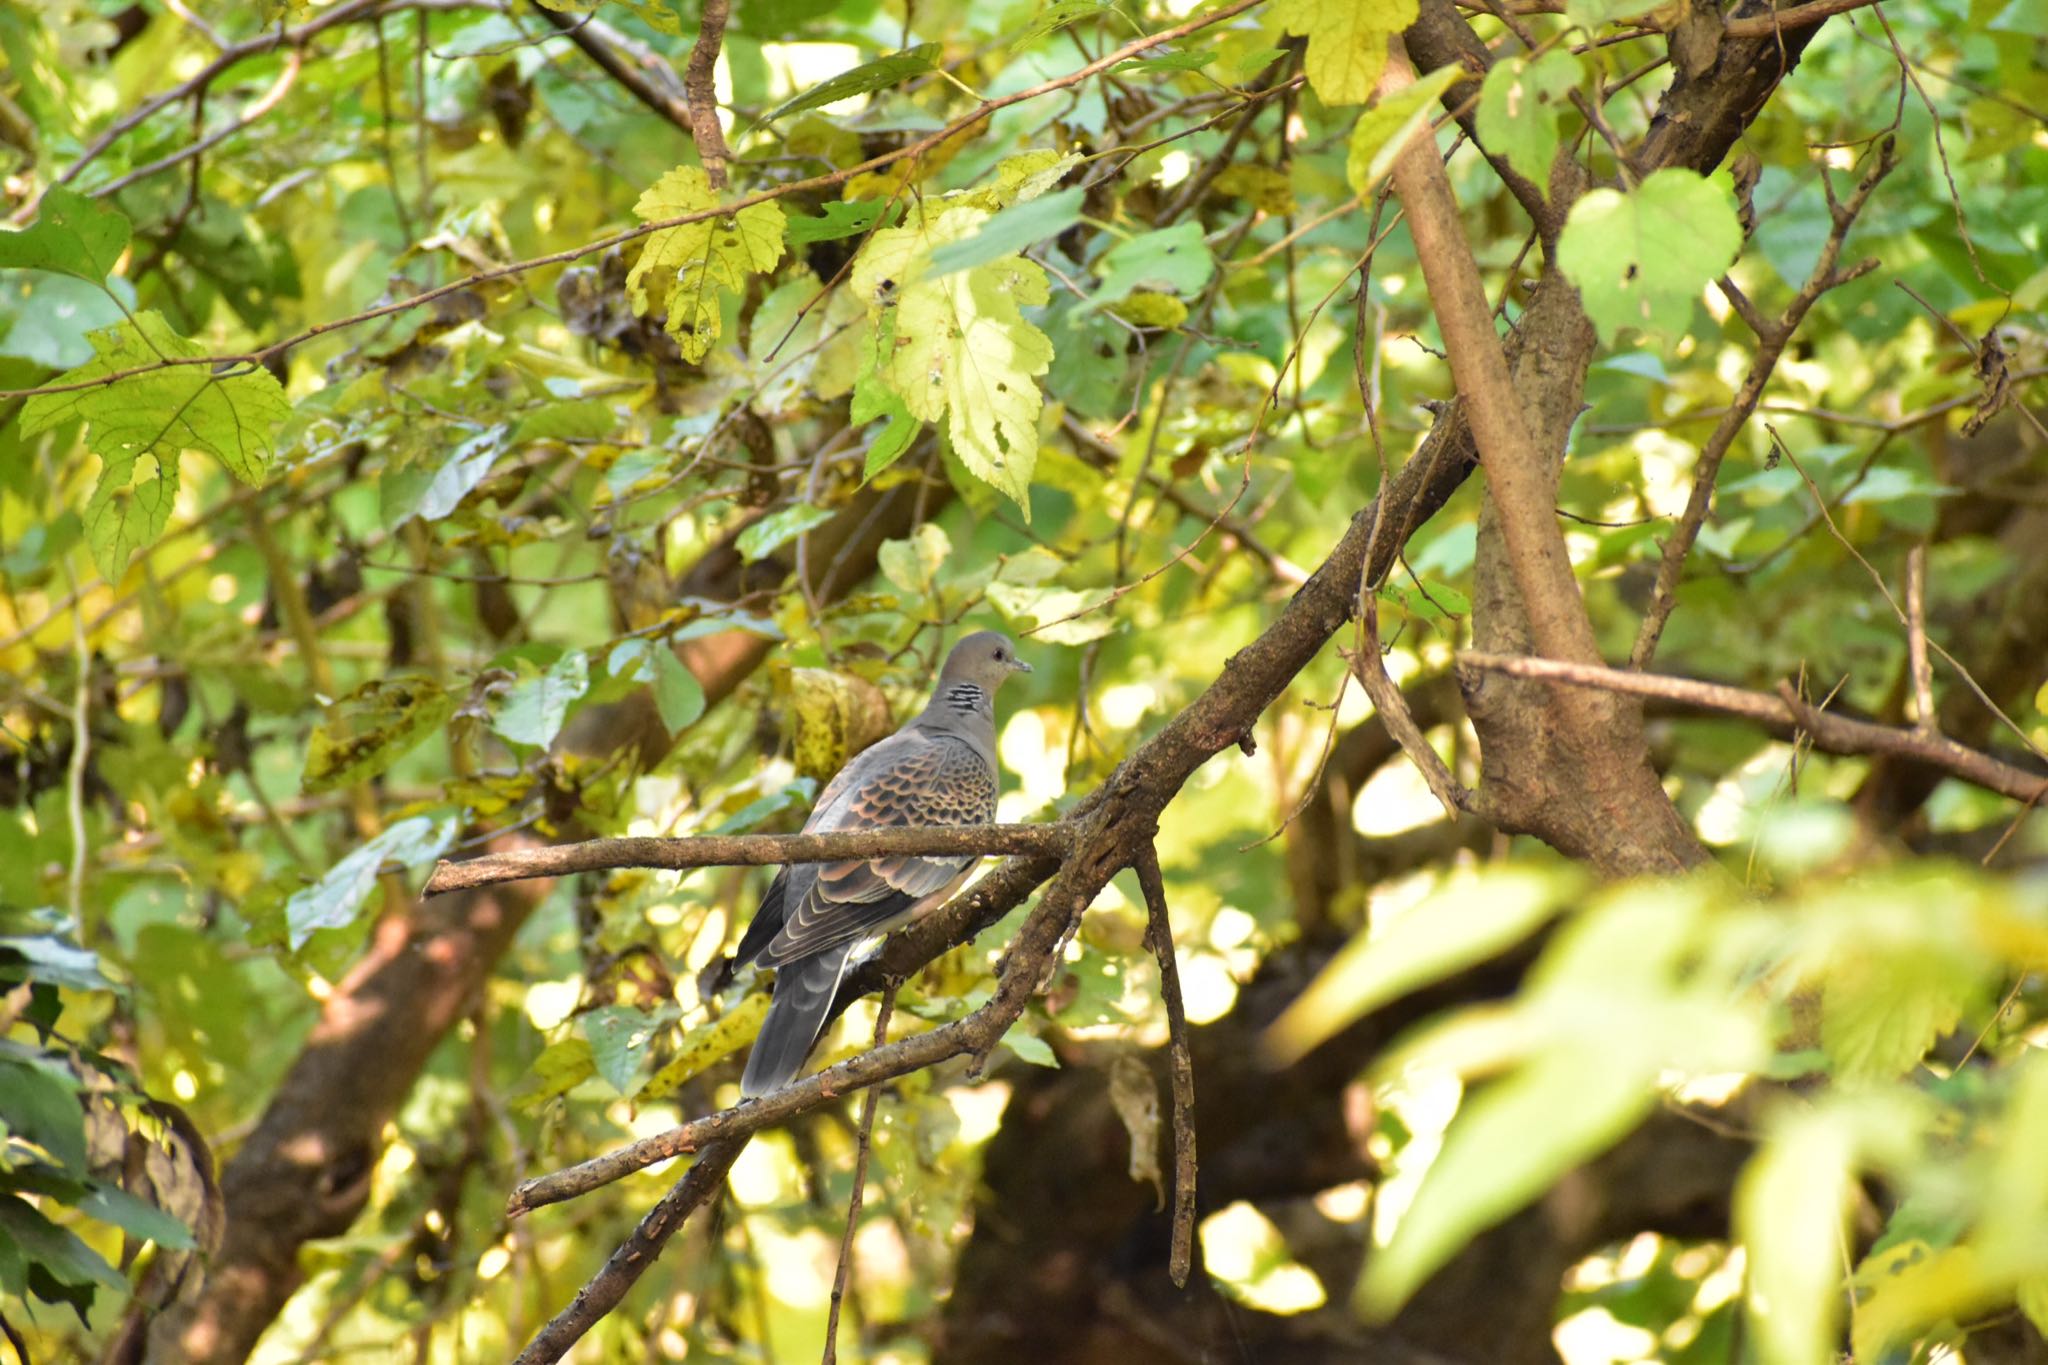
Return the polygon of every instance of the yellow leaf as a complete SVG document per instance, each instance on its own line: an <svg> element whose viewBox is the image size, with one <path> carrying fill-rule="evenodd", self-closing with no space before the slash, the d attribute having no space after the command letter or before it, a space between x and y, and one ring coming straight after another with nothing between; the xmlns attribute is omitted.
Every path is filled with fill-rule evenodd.
<svg viewBox="0 0 2048 1365"><path fill-rule="evenodd" d="M663 229L650 235L626 282L636 313L667 306L667 328L687 361L700 362L721 333L720 290L736 294L745 288L749 275L773 270L784 250L785 219L780 207L764 202L729 214ZM645 221L659 221L718 206L705 171L696 167L679 167L668 172L638 199L634 212Z"/></svg>
<svg viewBox="0 0 2048 1365"><path fill-rule="evenodd" d="M1389 39L1415 22L1419 13L1418 0L1279 0L1273 14L1284 31L1308 37L1305 70L1313 90L1327 104L1358 104L1368 100L1386 65Z"/></svg>

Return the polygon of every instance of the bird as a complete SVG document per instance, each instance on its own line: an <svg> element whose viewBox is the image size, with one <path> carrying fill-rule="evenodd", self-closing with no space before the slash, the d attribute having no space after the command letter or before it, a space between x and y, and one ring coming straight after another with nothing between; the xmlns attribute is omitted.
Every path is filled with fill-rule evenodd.
<svg viewBox="0 0 2048 1365"><path fill-rule="evenodd" d="M795 1080L826 1026L847 967L866 946L945 900L964 880L979 856L959 854L785 865L775 877L742 938L730 970L750 965L776 969L772 999L740 1081L742 1099L758 1098ZM999 780L994 707L996 693L1010 676L1032 671L1005 634L983 630L962 638L948 654L924 710L893 734L854 757L824 788L802 830L807 833L987 823L995 813Z"/></svg>

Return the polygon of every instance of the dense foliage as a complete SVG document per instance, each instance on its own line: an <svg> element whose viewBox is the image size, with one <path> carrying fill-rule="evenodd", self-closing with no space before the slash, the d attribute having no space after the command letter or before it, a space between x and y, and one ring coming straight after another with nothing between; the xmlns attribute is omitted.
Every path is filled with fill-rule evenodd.
<svg viewBox="0 0 2048 1365"><path fill-rule="evenodd" d="M1776 31L1766 4L1400 0L475 0L0 0L0 149L11 230L0 240L0 1323L21 1358L508 1359L589 1280L682 1170L660 1165L561 1206L508 1216L513 1186L729 1104L765 984L716 978L770 870L620 871L421 899L437 858L586 837L791 831L824 779L915 708L947 643L981 624L1009 629L1037 670L1005 694L1003 820L1072 812L1195 698L1250 686L1239 663L1322 565L1394 564L1247 733L1204 737L1206 765L1160 789L1157 847L1189 1022L1202 1149L1196 1281L1166 1282L1173 1146L1167 1017L1137 876L1110 881L998 1052L909 1073L764 1131L578 1358L810 1359L834 1326L848 1359L1767 1360L2041 1359L2048 1325L2048 753L2048 241L2048 23L2031 0L1824 0ZM1431 126L1470 247L1556 507L1489 505L1512 473L1433 244L1418 224ZM886 1024L904 1038L984 1005L1023 906L904 982ZM1495 655L1592 656L1724 688L1631 695L1516 678ZM828 1061L873 1044L873 998L831 1035ZM1340 559L1355 517L1385 492L1372 542ZM1534 523L1577 592L1545 593Z"/></svg>

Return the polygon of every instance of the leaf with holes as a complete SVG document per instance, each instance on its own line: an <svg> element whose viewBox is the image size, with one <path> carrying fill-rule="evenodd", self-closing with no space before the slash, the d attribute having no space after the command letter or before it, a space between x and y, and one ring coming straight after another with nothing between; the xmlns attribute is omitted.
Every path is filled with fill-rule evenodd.
<svg viewBox="0 0 2048 1365"><path fill-rule="evenodd" d="M1579 60L1567 52L1554 50L1535 58L1514 57L1499 62L1486 76L1476 114L1478 134L1488 149L1506 158L1512 168L1541 187L1547 186L1550 168L1560 141L1560 122L1569 95L1584 74Z"/></svg>
<svg viewBox="0 0 2048 1365"><path fill-rule="evenodd" d="M784 253L785 218L780 206L765 202L730 213L657 231L648 238L640 257L627 276L627 288L636 312L643 314L667 307L667 329L687 361L700 362L721 334L721 294L743 292L751 275L771 271ZM634 211L643 221L653 222L718 206L706 172L697 167L679 167L668 172L638 199Z"/></svg>
<svg viewBox="0 0 2048 1365"><path fill-rule="evenodd" d="M1685 330L1694 303L1708 283L1725 273L1738 256L1743 238L1730 190L1689 170L1669 169L1654 173L1629 193L1606 188L1588 192L1574 205L1557 247L1558 264L1580 291L1585 310L1605 342L1611 345L1622 330L1629 327L1674 334Z"/></svg>
<svg viewBox="0 0 2048 1365"><path fill-rule="evenodd" d="M901 398L910 417L924 422L944 418L955 452L973 475L1010 496L1029 515L1028 491L1038 452L1038 421L1043 400L1035 378L1048 370L1054 352L1047 336L1023 317L1022 308L1044 306L1050 295L1043 270L1019 256L1008 255L946 275L933 274L932 252L975 235L992 216L982 208L962 204L915 225L876 233L854 264L851 284L884 329L893 321L893 347L876 361L876 380Z"/></svg>

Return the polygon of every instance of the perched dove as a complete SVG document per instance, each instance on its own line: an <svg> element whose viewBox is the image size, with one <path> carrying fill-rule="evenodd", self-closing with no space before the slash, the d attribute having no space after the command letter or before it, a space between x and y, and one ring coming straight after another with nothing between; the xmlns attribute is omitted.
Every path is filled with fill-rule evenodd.
<svg viewBox="0 0 2048 1365"><path fill-rule="evenodd" d="M755 963L777 969L772 1000L741 1082L743 1098L761 1096L794 1080L828 1021L842 976L858 949L947 899L977 859L970 854L787 865L775 878L740 943L733 967ZM894 734L856 756L826 785L803 829L807 833L982 823L993 818L999 788L993 696L1010 674L1030 671L1006 636L984 631L963 638L948 655L926 709Z"/></svg>

